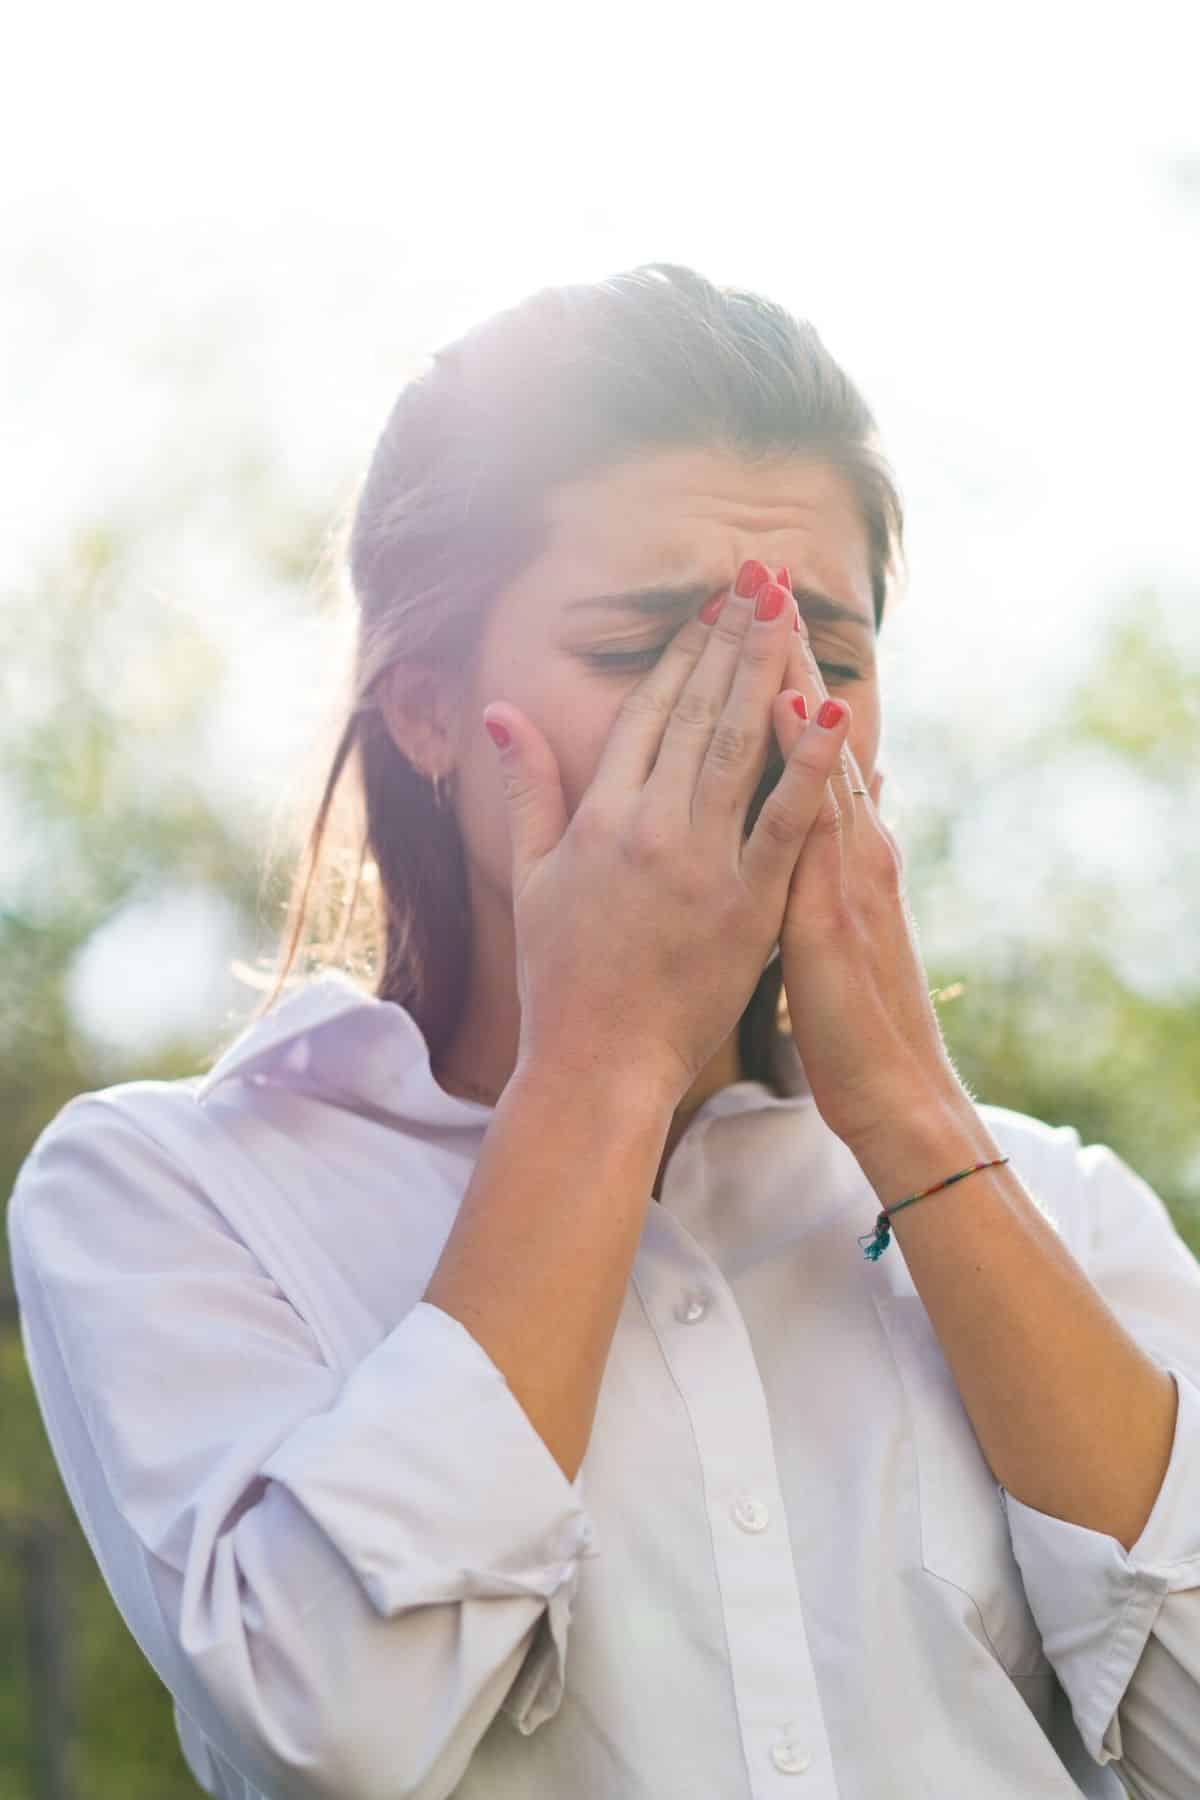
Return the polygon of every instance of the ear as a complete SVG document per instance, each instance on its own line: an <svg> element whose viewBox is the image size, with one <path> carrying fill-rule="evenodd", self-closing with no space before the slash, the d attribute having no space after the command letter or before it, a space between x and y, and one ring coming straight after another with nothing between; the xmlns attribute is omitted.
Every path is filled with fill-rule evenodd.
<svg viewBox="0 0 1200 1800"><path fill-rule="evenodd" d="M447 772L456 760L459 714L452 688L444 672L413 663L396 663L380 679L376 690L378 708L391 740L416 768L431 774Z"/></svg>

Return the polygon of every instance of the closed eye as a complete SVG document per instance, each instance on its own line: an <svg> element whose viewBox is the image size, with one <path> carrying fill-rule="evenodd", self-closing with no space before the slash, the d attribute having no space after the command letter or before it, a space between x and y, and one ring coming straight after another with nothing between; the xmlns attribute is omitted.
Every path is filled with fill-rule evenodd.
<svg viewBox="0 0 1200 1800"><path fill-rule="evenodd" d="M586 661L597 667L616 671L650 667L667 647L665 643L627 652L594 652L584 653ZM824 675L841 684L862 679L859 672L847 666L818 659L818 666Z"/></svg>

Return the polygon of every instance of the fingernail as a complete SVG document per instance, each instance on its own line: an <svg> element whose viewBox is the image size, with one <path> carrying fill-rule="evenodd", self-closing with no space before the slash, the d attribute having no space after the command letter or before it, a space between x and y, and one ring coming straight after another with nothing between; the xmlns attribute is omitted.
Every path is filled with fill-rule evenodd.
<svg viewBox="0 0 1200 1800"><path fill-rule="evenodd" d="M809 717L808 709L805 697L802 693L797 693L793 698L792 703L793 709L801 720L807 721Z"/></svg>
<svg viewBox="0 0 1200 1800"><path fill-rule="evenodd" d="M839 723L847 709L842 702L831 699L827 699L822 705L817 714L817 725L830 730Z"/></svg>
<svg viewBox="0 0 1200 1800"><path fill-rule="evenodd" d="M791 591L792 587L790 572L787 566L783 564L777 572L776 578L779 583Z"/></svg>
<svg viewBox="0 0 1200 1800"><path fill-rule="evenodd" d="M511 741L511 734L499 721L489 720L484 722L487 730L497 747L502 750L507 749Z"/></svg>
<svg viewBox="0 0 1200 1800"><path fill-rule="evenodd" d="M774 620L780 613L788 597L780 586L768 579L758 590L754 616L757 621L768 622Z"/></svg>
<svg viewBox="0 0 1200 1800"><path fill-rule="evenodd" d="M749 559L744 563L738 576L735 591L740 597L751 598L756 596L761 586L770 579L770 572L762 563L754 559Z"/></svg>

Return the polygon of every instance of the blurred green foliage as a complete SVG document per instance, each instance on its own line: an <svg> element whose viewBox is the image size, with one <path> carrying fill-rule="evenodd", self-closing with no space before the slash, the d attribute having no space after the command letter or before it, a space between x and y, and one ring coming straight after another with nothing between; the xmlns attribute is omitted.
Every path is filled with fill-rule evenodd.
<svg viewBox="0 0 1200 1800"><path fill-rule="evenodd" d="M1111 614L1076 690L1056 696L1046 727L1004 748L948 721L904 720L889 741L888 769L915 801L900 830L914 919L951 1054L972 1093L1112 1145L1159 1192L1192 1250L1200 1255L1200 995L1197 964L1164 990L1126 967L1140 902L1118 871L1097 873L1037 834L1039 808L1030 807L1025 853L1052 870L1052 904L1013 931L1003 890L982 901L963 890L971 859L963 834L998 834L1006 792L1069 793L1082 754L1121 774L1110 829L1120 835L1142 803L1177 821L1158 915L1193 928L1200 889L1195 825L1200 816L1200 670L1172 653L1152 596L1137 594ZM37 1133L73 1095L117 1080L194 1075L213 1043L180 1040L139 1061L101 1066L70 1015L65 974L94 931L132 895L185 875L226 897L244 923L246 961L259 953L259 844L193 777L210 700L225 671L220 634L179 611L156 611L141 598L126 564L128 527L81 528L27 593L7 597L0 618L0 648L14 694L1 734L0 821L18 854L0 896L0 946L7 1003L0 1014L0 1185L6 1195ZM25 1643L27 1597L16 1547L36 1520L62 1530L61 1589L70 1624L68 1791L95 1800L171 1800L196 1793L175 1739L169 1698L130 1638L99 1576L61 1488L29 1386L5 1267L0 1364L6 1454L0 1467L0 1643ZM0 1666L0 1797L38 1796L29 1673L20 1654ZM294 535L270 519L270 578L293 584L297 622L314 602L306 589L311 522L297 519ZM943 947L949 921L971 920L970 955ZM140 629L112 637L114 618L133 603Z"/></svg>

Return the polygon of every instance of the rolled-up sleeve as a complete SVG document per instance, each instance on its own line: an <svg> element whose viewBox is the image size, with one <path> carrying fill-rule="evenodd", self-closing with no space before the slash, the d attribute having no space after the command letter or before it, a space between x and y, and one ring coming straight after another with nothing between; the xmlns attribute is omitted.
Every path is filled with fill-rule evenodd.
<svg viewBox="0 0 1200 1800"><path fill-rule="evenodd" d="M390 1619L419 1606L519 1597L545 1602L548 1614L505 1709L526 1734L557 1709L562 1693L567 1622L583 1555L594 1553L593 1528L582 1504L581 1473L570 1485L487 1353L458 1320L422 1300L352 1374L331 1411L304 1420L263 1465L262 1474L284 1485L346 1559L379 1616ZM346 1442L351 1441L360 1453L347 1465Z"/></svg>
<svg viewBox="0 0 1200 1800"><path fill-rule="evenodd" d="M27 1361L49 1438L71 1500L123 1619L181 1710L229 1764L263 1793L440 1800L455 1789L481 1736L502 1709L527 1734L557 1710L563 1690L568 1624L584 1558L598 1553L579 1478L569 1483L482 1345L454 1318L422 1300L347 1375L328 1366L311 1329L201 1188L126 1113L87 1096L70 1104L44 1132L20 1171L8 1209L8 1233Z"/></svg>
<svg viewBox="0 0 1200 1800"><path fill-rule="evenodd" d="M1115 1762L1131 1792L1148 1800L1193 1800L1200 1768L1200 1265L1179 1236L1159 1195L1106 1145L1077 1146L1076 1161L1086 1219L1084 1268L1131 1335L1173 1379L1179 1401L1170 1458L1155 1504L1137 1540L1128 1551L1114 1538L1041 1513L1000 1488L1015 1554L1046 1654L1064 1689L1085 1746L1097 1763Z"/></svg>

